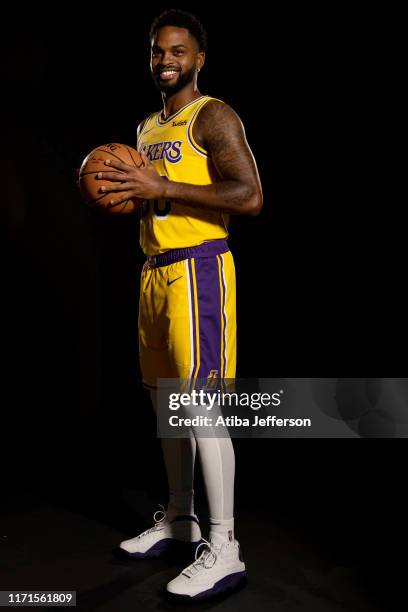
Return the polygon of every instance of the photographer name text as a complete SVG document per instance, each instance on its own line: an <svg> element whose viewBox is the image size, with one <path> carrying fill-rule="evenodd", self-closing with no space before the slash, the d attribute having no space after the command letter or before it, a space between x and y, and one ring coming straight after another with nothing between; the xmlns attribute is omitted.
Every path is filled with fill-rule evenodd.
<svg viewBox="0 0 408 612"><path fill-rule="evenodd" d="M279 418L274 415L270 415L265 418L261 418L255 414L252 419L233 416L218 416L215 420L212 417L199 415L191 418L181 417L177 415L173 415L169 417L169 425L173 427L311 427L311 419L307 418Z"/></svg>

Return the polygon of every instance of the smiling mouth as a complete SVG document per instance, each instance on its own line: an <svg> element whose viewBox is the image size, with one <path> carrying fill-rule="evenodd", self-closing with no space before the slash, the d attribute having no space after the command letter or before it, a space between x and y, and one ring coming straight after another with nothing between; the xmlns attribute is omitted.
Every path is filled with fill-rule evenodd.
<svg viewBox="0 0 408 612"><path fill-rule="evenodd" d="M159 78L163 80L170 80L178 75L178 71L176 70L164 70L166 71L163 71L159 74Z"/></svg>

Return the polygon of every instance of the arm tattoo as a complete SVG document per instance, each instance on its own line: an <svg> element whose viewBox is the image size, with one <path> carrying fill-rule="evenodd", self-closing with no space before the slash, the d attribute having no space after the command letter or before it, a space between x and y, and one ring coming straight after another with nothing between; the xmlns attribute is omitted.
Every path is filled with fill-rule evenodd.
<svg viewBox="0 0 408 612"><path fill-rule="evenodd" d="M204 105L199 114L193 129L193 134L199 144L208 151L220 179L215 185L218 192L229 191L229 196L233 198L233 203L239 206L243 199L250 199L256 194L261 192L261 186L255 161L246 139L244 127L239 117L231 107L221 102L214 100ZM241 189L237 190L234 181L240 184Z"/></svg>

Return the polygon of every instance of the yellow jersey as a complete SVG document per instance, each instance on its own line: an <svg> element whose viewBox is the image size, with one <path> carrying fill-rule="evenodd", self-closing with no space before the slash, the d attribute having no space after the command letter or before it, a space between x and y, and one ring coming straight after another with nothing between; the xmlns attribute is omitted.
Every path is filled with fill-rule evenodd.
<svg viewBox="0 0 408 612"><path fill-rule="evenodd" d="M201 96L182 107L178 112L164 120L161 111L154 113L148 117L138 137L137 148L139 152L144 151L159 174L166 180L197 185L208 185L220 180L208 152L195 141L193 135L193 126L200 110L209 101L215 99L208 96ZM143 252L150 257L171 249L195 246L210 240L228 238L229 214L192 207L168 200L146 200L141 208L140 241Z"/></svg>

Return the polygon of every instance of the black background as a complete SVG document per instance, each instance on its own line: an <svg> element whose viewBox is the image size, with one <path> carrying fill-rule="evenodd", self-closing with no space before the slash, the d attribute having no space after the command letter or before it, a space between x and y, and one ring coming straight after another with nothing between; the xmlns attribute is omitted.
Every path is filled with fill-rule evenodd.
<svg viewBox="0 0 408 612"><path fill-rule="evenodd" d="M149 74L148 26L163 6L118 14L95 7L91 19L54 10L52 24L19 24L4 46L2 76L4 91L2 162L5 191L2 197L4 338L2 444L5 489L13 496L29 491L116 521L124 514L121 498L123 487L145 490L162 500L166 486L153 417L140 383L137 342L138 277L143 257L138 246L138 217L106 218L91 214L83 205L75 185L75 170L92 147L105 142L123 142L135 146L136 125L149 113L160 108L161 100ZM205 68L200 75L199 90L229 102L242 119L259 168L264 191L264 210L259 218L232 218L230 242L237 268L239 342L238 349L238 377L403 376L399 348L406 344L405 318L403 228L383 185L378 120L383 72L370 33L370 18L352 13L326 13L290 8L266 14L253 5L238 13L207 6L194 11L208 28L209 46ZM374 589L376 571L383 576L376 587L395 592L399 581L394 564L387 577L383 574L405 530L401 488L405 462L401 441L347 440L238 440L237 445L237 515L241 507L270 509L271 519L291 522L324 542L330 550L371 560L368 573Z"/></svg>

